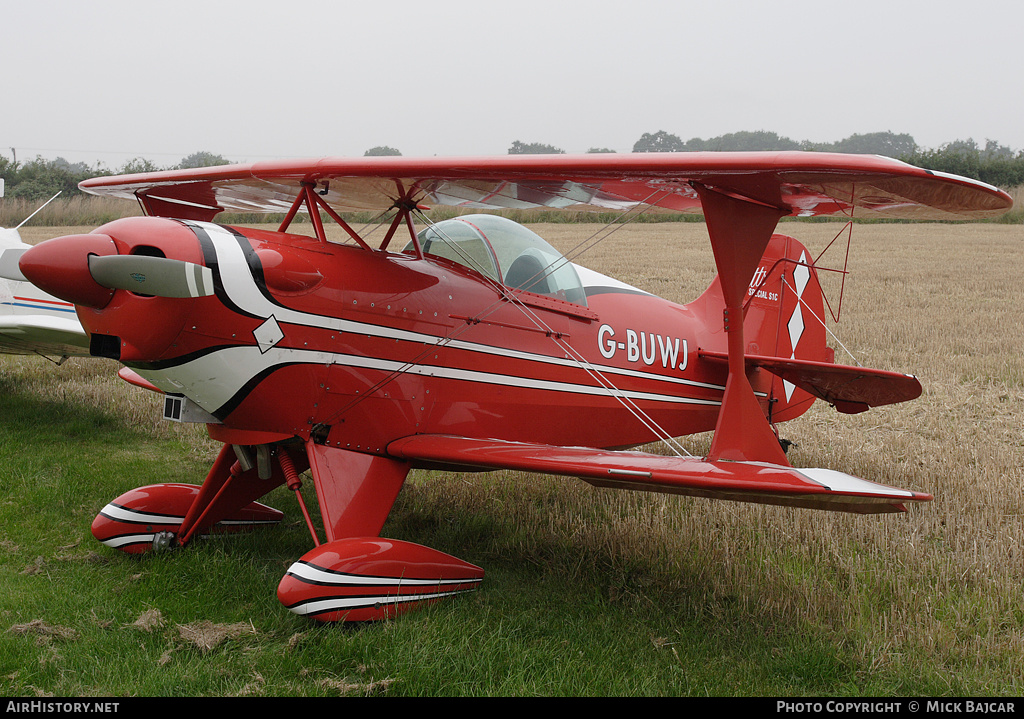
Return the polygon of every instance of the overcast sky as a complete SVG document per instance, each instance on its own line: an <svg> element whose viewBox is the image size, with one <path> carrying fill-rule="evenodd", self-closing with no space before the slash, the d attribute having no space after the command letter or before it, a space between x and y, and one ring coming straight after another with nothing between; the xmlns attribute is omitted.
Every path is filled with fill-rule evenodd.
<svg viewBox="0 0 1024 719"><path fill-rule="evenodd" d="M834 141L856 133L883 131L909 134L928 149L956 139L995 140L1016 150L1024 149L1024 95L1021 78L1024 2L983 0L699 1L514 0L510 2L281 0L175 0L169 3L0 0L0 154L25 161L38 155L117 167L136 156L167 166L201 149L241 162L273 158L360 155L375 145L391 145L407 156L505 154L512 141L549 143L572 153L599 146L627 152L643 133L664 130L685 139L767 129L795 140Z"/></svg>

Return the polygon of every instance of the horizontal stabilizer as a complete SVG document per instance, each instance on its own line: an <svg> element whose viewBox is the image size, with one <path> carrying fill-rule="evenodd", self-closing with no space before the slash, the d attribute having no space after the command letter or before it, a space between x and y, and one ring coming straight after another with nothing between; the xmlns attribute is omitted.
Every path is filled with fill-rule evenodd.
<svg viewBox="0 0 1024 719"><path fill-rule="evenodd" d="M855 414L873 407L913 400L920 396L922 388L916 377L906 374L854 366L841 365L807 360L749 355L744 358L747 367L759 367L827 402L843 413ZM700 356L715 361L727 362L727 354L701 350Z"/></svg>
<svg viewBox="0 0 1024 719"><path fill-rule="evenodd" d="M440 435L415 435L392 442L386 449L390 455L434 468L490 470L505 469L578 477L596 486L649 491L728 500L868 514L906 511L903 502L932 500L931 495L884 486L839 472L825 469L801 469L759 462L727 461L707 461L701 458L665 456L635 451L617 451L578 447L567 447Z"/></svg>

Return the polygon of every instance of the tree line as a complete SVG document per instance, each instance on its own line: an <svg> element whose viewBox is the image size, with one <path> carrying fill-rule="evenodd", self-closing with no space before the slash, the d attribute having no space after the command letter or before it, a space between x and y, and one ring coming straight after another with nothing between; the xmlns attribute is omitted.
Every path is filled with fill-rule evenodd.
<svg viewBox="0 0 1024 719"><path fill-rule="evenodd" d="M113 171L101 165L91 166L83 162L72 163L60 157L49 161L39 156L23 164L0 156L0 176L4 181L5 189L4 196L36 201L48 199L60 191L63 198L81 194L78 183L91 177L152 172L167 169L184 169L231 164L224 156L200 150L183 158L180 162L168 167L160 167L148 159L136 157Z"/></svg>
<svg viewBox="0 0 1024 719"><path fill-rule="evenodd" d="M632 152L753 151L777 151L794 150L885 155L928 169L960 175L1005 188L1024 186L1024 151L1015 151L993 140L987 140L983 146L971 139L952 141L934 149L921 148L911 135L886 132L855 134L832 143L799 142L772 132L763 131L731 133L707 139L693 138L686 140L665 131L643 134L633 145ZM0 156L0 176L4 180L5 196L35 201L48 199L60 191L65 198L80 194L78 182L96 176L194 168L230 164L224 156L200 150L169 167L161 167L144 158L135 158L113 170L80 162L71 163L62 158L48 160L41 157L22 163ZM508 147L508 154L564 154L564 150L549 144L516 140ZM377 146L366 150L365 156L397 156L402 154L398 149L388 146ZM615 152L606 147L591 147L587 153Z"/></svg>
<svg viewBox="0 0 1024 719"><path fill-rule="evenodd" d="M1007 188L1024 185L1024 150L1016 151L989 138L983 146L972 139L951 141L933 149L920 147L911 135L886 132L858 134L830 143L799 141L767 131L731 133L707 139L695 138L684 141L677 135L663 131L643 134L632 147L633 152L755 151L803 151L882 155L904 161L922 168L954 174L979 180L995 186ZM515 141L508 149L509 154L563 154L563 150L552 145ZM614 152L610 149L593 147L588 152Z"/></svg>

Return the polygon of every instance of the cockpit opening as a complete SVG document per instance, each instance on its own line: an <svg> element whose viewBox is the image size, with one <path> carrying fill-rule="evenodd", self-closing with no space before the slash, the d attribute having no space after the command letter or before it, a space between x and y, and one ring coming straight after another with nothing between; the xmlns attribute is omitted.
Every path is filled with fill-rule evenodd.
<svg viewBox="0 0 1024 719"><path fill-rule="evenodd" d="M542 238L522 225L501 216L480 214L462 216L439 222L421 231L417 236L423 252L461 264L509 287L551 297L586 306L586 293L572 263ZM403 252L414 252L411 242Z"/></svg>

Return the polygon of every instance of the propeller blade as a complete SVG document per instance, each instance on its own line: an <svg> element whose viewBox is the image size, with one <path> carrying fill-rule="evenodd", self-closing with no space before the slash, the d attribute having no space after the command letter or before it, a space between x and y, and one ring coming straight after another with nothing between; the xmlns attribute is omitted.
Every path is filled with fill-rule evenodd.
<svg viewBox="0 0 1024 719"><path fill-rule="evenodd" d="M18 263L22 255L26 252L28 248L16 247L18 248L8 248L0 251L0 276L6 279L24 282L28 281L21 271Z"/></svg>
<svg viewBox="0 0 1024 719"><path fill-rule="evenodd" d="M214 295L213 273L209 268L191 262L145 255L111 255L105 256L91 255L89 259L89 272L97 283L107 288L127 290L139 294L170 298L195 298Z"/></svg>

